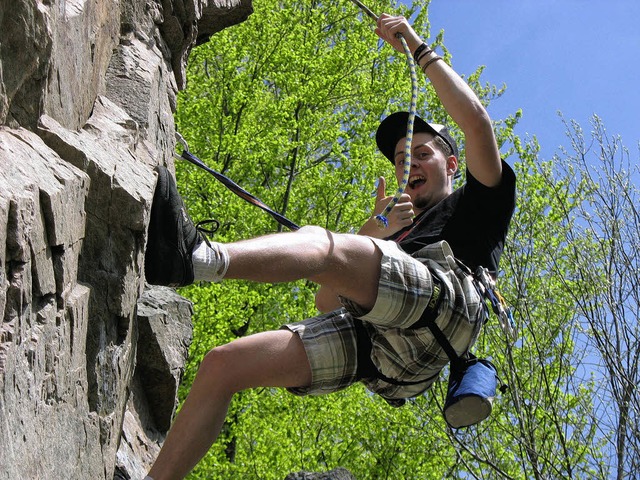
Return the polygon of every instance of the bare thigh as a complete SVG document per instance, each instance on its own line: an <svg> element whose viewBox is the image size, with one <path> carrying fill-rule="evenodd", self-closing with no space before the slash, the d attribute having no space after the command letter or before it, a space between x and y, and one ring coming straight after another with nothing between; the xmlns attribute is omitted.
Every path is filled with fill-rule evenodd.
<svg viewBox="0 0 640 480"><path fill-rule="evenodd" d="M227 391L236 392L249 388L262 387L302 387L311 384L311 369L300 337L288 330L277 330L259 333L238 339L225 345L217 347L207 354L200 368L198 376L204 375L212 379Z"/></svg>
<svg viewBox="0 0 640 480"><path fill-rule="evenodd" d="M332 290L337 294L350 299L366 308L371 308L375 301L380 273L380 265L381 253L369 237L350 234L339 234L314 226L306 226L295 232L279 233L242 241L226 244L226 249L230 257L229 266L225 278L237 278L268 283L293 281L306 278Z"/></svg>
<svg viewBox="0 0 640 480"><path fill-rule="evenodd" d="M381 269L381 263L382 254L370 237L350 234L336 234L328 232L331 246L330 254L327 258L328 268L319 274L309 278L309 279L329 288L341 296L349 299L367 310L371 309L376 301Z"/></svg>

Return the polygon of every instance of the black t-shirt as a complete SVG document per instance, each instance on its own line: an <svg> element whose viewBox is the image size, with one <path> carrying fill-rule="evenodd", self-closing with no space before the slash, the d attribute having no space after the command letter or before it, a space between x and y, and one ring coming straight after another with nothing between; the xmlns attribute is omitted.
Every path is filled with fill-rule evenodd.
<svg viewBox="0 0 640 480"><path fill-rule="evenodd" d="M492 188L484 186L473 177L468 170L466 183L436 205L416 217L413 224L387 238L391 240L401 239L398 243L403 250L411 254L428 245L443 240L447 241L456 257L473 271L479 266L486 267L492 274L496 275L501 254L503 250L508 228L515 206L515 174L509 165L502 161L502 180L498 186Z"/></svg>

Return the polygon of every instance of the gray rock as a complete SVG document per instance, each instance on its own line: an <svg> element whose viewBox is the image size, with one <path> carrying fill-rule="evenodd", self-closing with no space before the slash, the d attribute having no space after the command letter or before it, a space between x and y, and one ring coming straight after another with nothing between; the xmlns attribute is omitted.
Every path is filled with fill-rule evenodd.
<svg viewBox="0 0 640 480"><path fill-rule="evenodd" d="M302 472L292 473L287 476L284 480L357 480L347 469L340 467L327 472L316 473L310 472Z"/></svg>
<svg viewBox="0 0 640 480"><path fill-rule="evenodd" d="M193 0L121 0L117 3L92 0L42 1L0 0L0 285L0 478L142 478L157 453L175 411L177 392L191 338L190 304L169 289L146 289L144 282L144 249L157 163L172 166L175 127L173 121L177 90L184 87L186 60L196 41L246 18L251 11L251 3Z"/></svg>

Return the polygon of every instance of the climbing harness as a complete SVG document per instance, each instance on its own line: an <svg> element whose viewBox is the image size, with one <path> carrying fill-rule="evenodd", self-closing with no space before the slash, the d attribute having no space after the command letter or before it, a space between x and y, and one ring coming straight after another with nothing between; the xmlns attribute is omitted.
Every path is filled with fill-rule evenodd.
<svg viewBox="0 0 640 480"><path fill-rule="evenodd" d="M411 156L414 123L417 107L418 85L415 63L412 55L406 41L400 32L395 35L401 42L406 57L410 72L412 89L405 144L404 153L403 177L395 194L383 211L375 217L378 227L383 229L388 227L388 220L387 216L398 202L405 190L409 180L411 164ZM352 0L352 2L360 8L371 18L377 22L379 17L375 14L359 0Z"/></svg>

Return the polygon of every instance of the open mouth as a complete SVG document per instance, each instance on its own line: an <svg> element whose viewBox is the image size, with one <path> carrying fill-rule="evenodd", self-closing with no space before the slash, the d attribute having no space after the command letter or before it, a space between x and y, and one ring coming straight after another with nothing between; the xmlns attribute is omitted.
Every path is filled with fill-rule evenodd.
<svg viewBox="0 0 640 480"><path fill-rule="evenodd" d="M425 183L426 183L426 179L424 176L420 175L414 175L409 178L408 185L410 188L414 189L419 187Z"/></svg>

